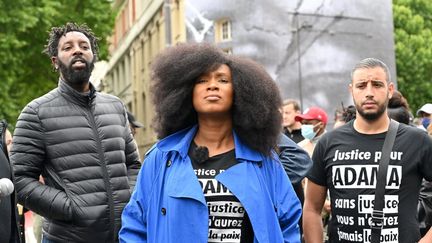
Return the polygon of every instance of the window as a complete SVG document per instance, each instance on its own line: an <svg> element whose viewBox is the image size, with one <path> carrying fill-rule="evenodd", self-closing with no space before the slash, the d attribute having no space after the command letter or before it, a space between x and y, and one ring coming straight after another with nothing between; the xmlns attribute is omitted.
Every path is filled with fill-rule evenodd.
<svg viewBox="0 0 432 243"><path fill-rule="evenodd" d="M231 38L231 25L229 21L227 20L226 20L222 22L221 26L222 40L230 40Z"/></svg>
<svg viewBox="0 0 432 243"><path fill-rule="evenodd" d="M216 23L216 27L215 36L216 42L230 41L231 39L231 21L226 19L222 19Z"/></svg>

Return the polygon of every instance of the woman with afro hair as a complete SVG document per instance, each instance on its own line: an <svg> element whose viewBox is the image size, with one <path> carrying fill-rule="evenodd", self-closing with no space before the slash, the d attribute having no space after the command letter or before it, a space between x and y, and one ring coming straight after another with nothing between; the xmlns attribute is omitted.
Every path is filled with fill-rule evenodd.
<svg viewBox="0 0 432 243"><path fill-rule="evenodd" d="M181 44L167 49L157 57L152 67L153 93L153 101L156 113L154 123L154 127L160 141L147 152L136 186L130 201L123 211L120 242L300 242L298 222L301 214L301 206L288 178L274 150L281 130L281 115L279 111L281 100L277 86L262 66L248 59L226 54L212 44Z"/></svg>

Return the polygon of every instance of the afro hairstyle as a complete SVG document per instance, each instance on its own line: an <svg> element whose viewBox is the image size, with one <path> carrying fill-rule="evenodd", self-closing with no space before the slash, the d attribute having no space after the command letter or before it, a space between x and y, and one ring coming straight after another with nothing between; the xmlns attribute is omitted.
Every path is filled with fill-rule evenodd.
<svg viewBox="0 0 432 243"><path fill-rule="evenodd" d="M232 112L233 128L242 141L253 149L266 155L271 154L271 149L276 147L278 137L281 131L281 114L278 109L282 104L279 90L275 82L261 65L247 58L230 55L225 53L214 45L207 43L183 43L166 49L157 56L152 66L152 99L155 109L155 116L152 126L160 139L198 123L197 115L192 102L192 94L197 78L207 72L215 70L223 64L229 66L232 75L234 94Z"/></svg>

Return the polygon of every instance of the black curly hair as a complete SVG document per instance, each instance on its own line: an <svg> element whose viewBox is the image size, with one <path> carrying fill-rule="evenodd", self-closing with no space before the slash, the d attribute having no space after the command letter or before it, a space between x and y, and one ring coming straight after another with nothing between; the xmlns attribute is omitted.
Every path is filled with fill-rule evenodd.
<svg viewBox="0 0 432 243"><path fill-rule="evenodd" d="M94 34L90 28L85 24L80 25L75 23L68 22L64 26L56 27L52 27L47 40L47 43L42 53L46 53L49 57L58 56L58 47L59 41L61 37L66 35L66 33L75 31L83 33L90 41L91 47L95 60L97 60L98 48L98 38Z"/></svg>
<svg viewBox="0 0 432 243"><path fill-rule="evenodd" d="M272 148L276 146L278 137L281 131L281 115L279 111L282 102L277 85L263 67L250 59L228 55L212 44L206 43L187 43L168 48L157 56L152 66L152 77L153 83L152 88L153 100L156 114L153 122L153 126L159 138L163 138L182 129L186 128L197 123L197 115L192 103L192 93L197 78L204 73L214 70L224 64L230 67L232 75L234 94L232 113L234 129L242 141L252 148L266 155L270 154Z"/></svg>
<svg viewBox="0 0 432 243"><path fill-rule="evenodd" d="M346 122L346 123L350 121L355 119L356 117L356 110L355 106L351 105L350 104L347 108L343 107L342 120Z"/></svg>

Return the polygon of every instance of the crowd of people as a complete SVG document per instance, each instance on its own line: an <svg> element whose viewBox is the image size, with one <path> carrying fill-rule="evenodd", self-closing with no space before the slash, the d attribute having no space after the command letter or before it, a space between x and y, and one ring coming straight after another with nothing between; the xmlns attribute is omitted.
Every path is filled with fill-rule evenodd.
<svg viewBox="0 0 432 243"><path fill-rule="evenodd" d="M97 57L97 38L87 26L68 23L63 26L52 28L44 51L50 59L54 70L59 73L58 87L26 105L19 116L12 136L5 121L0 122L1 147L0 160L0 242L17 243L24 242L22 211L31 211L42 219L41 242L311 242L432 242L432 145L432 103L425 104L414 115L402 94L396 90L387 65L377 58L367 58L359 61L352 69L351 81L347 83L354 105L335 109L334 127L328 128L329 117L324 109L317 104L303 110L294 99L282 100L277 85L262 65L248 58L226 53L211 43L184 43L168 48L158 55L152 64L152 100L155 108L154 129L159 139L141 160L134 137L142 125L117 97L97 91L89 80ZM394 130L395 138L388 155L381 150ZM382 203L376 193L380 179L380 172L384 175ZM381 163L388 157L389 167L383 171Z"/></svg>

